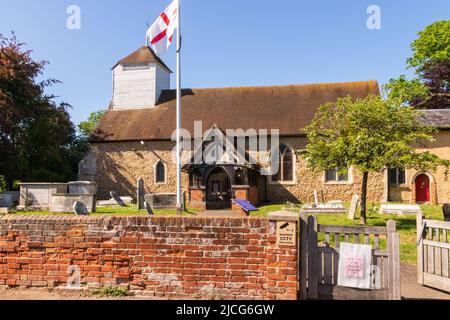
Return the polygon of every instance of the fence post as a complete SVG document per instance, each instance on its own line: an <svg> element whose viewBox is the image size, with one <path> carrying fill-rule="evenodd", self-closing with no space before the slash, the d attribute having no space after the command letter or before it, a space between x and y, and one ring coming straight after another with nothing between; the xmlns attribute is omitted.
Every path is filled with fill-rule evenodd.
<svg viewBox="0 0 450 320"><path fill-rule="evenodd" d="M308 299L319 299L319 274L320 270L318 268L318 233L318 225L316 217L310 216L308 219L308 256Z"/></svg>
<svg viewBox="0 0 450 320"><path fill-rule="evenodd" d="M299 213L287 211L280 211L278 212L273 212L268 215L268 219L270 224L268 240L270 245L267 249L267 258L268 268L266 276L268 280L267 293L267 298L271 300L298 300L299 271L298 270L299 266L298 262L299 250L299 239L298 235Z"/></svg>
<svg viewBox="0 0 450 320"><path fill-rule="evenodd" d="M392 220L387 222L388 244L388 252L389 254L388 259L389 281L388 280L389 288L389 300L400 300L401 298L400 270L400 250L399 243L400 241L399 236L396 232L396 222Z"/></svg>
<svg viewBox="0 0 450 320"><path fill-rule="evenodd" d="M307 300L308 296L307 295L307 271L308 265L307 261L308 257L308 215L304 212L300 212L300 244L299 249L300 247L299 262L299 287L300 285L299 296L300 300Z"/></svg>
<svg viewBox="0 0 450 320"><path fill-rule="evenodd" d="M423 219L424 221L424 216L422 212L417 213L417 276L417 280L420 285L424 285L424 275L423 277L424 268L423 251L424 253L423 238L424 224Z"/></svg>
<svg viewBox="0 0 450 320"><path fill-rule="evenodd" d="M399 233L394 233L393 236L392 250L393 258L393 290L392 288L393 295L392 300L401 300L401 272L400 249L400 237Z"/></svg>

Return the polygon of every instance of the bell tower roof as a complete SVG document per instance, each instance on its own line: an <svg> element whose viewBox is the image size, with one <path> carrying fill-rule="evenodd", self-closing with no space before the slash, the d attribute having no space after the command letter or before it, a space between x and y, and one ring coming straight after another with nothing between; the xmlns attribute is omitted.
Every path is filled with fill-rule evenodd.
<svg viewBox="0 0 450 320"><path fill-rule="evenodd" d="M170 69L154 52L149 46L144 46L117 62L113 69L118 65L121 64L128 64L151 63L158 63L162 68L166 69L169 73L173 73Z"/></svg>

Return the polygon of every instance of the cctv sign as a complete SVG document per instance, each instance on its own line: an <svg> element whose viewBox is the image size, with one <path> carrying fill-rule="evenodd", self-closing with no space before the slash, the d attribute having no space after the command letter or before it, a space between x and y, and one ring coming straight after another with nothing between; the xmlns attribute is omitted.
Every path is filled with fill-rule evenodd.
<svg viewBox="0 0 450 320"><path fill-rule="evenodd" d="M294 246L296 245L297 241L296 223L294 222L288 222L278 221L277 224L276 234L277 238L277 246L283 245Z"/></svg>

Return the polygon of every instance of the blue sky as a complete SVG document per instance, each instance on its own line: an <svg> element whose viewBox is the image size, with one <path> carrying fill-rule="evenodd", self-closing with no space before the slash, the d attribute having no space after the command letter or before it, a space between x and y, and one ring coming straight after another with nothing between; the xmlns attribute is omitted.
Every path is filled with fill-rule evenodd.
<svg viewBox="0 0 450 320"><path fill-rule="evenodd" d="M392 1L382 0L284 0L272 1L250 0L183 0L182 18L183 36L183 87L212 87L274 85L350 81L376 79L383 84L392 78L407 73L405 69L406 59L410 54L410 44L416 37L416 33L432 22L450 18L450 0L411 1L399 0ZM50 90L73 106L71 113L74 122L82 121L93 111L106 108L111 98L111 67L120 59L143 45L145 41L146 23L152 23L168 4L170 0L70 0L1 0L0 13L0 33L8 34L11 30L15 31L20 41L27 42L27 47L34 50L33 58L49 60L51 64L46 69L45 76L58 79L64 82ZM369 30L366 25L368 5L379 5L382 15L382 30ZM70 30L66 29L67 7L74 4L81 8L81 30ZM175 71L175 52L173 46L163 59ZM176 83L172 77L172 86Z"/></svg>

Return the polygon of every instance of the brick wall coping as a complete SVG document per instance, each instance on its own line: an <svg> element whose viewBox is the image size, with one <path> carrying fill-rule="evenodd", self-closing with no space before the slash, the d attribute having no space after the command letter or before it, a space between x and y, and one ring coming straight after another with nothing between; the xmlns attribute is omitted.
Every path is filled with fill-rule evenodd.
<svg viewBox="0 0 450 320"><path fill-rule="evenodd" d="M0 217L0 224L12 223L47 224L66 224L70 225L79 224L116 224L137 225L159 224L172 225L187 225L192 226L217 225L221 226L225 225L232 226L249 225L262 226L269 221L267 218L259 217L190 217L184 216L180 217L176 216L155 216L151 217L135 216L117 217L119 216L51 216L29 215L5 215Z"/></svg>
<svg viewBox="0 0 450 320"><path fill-rule="evenodd" d="M271 213L268 215L268 219L271 221L298 221L300 217L300 214L296 212L284 210L280 211Z"/></svg>

